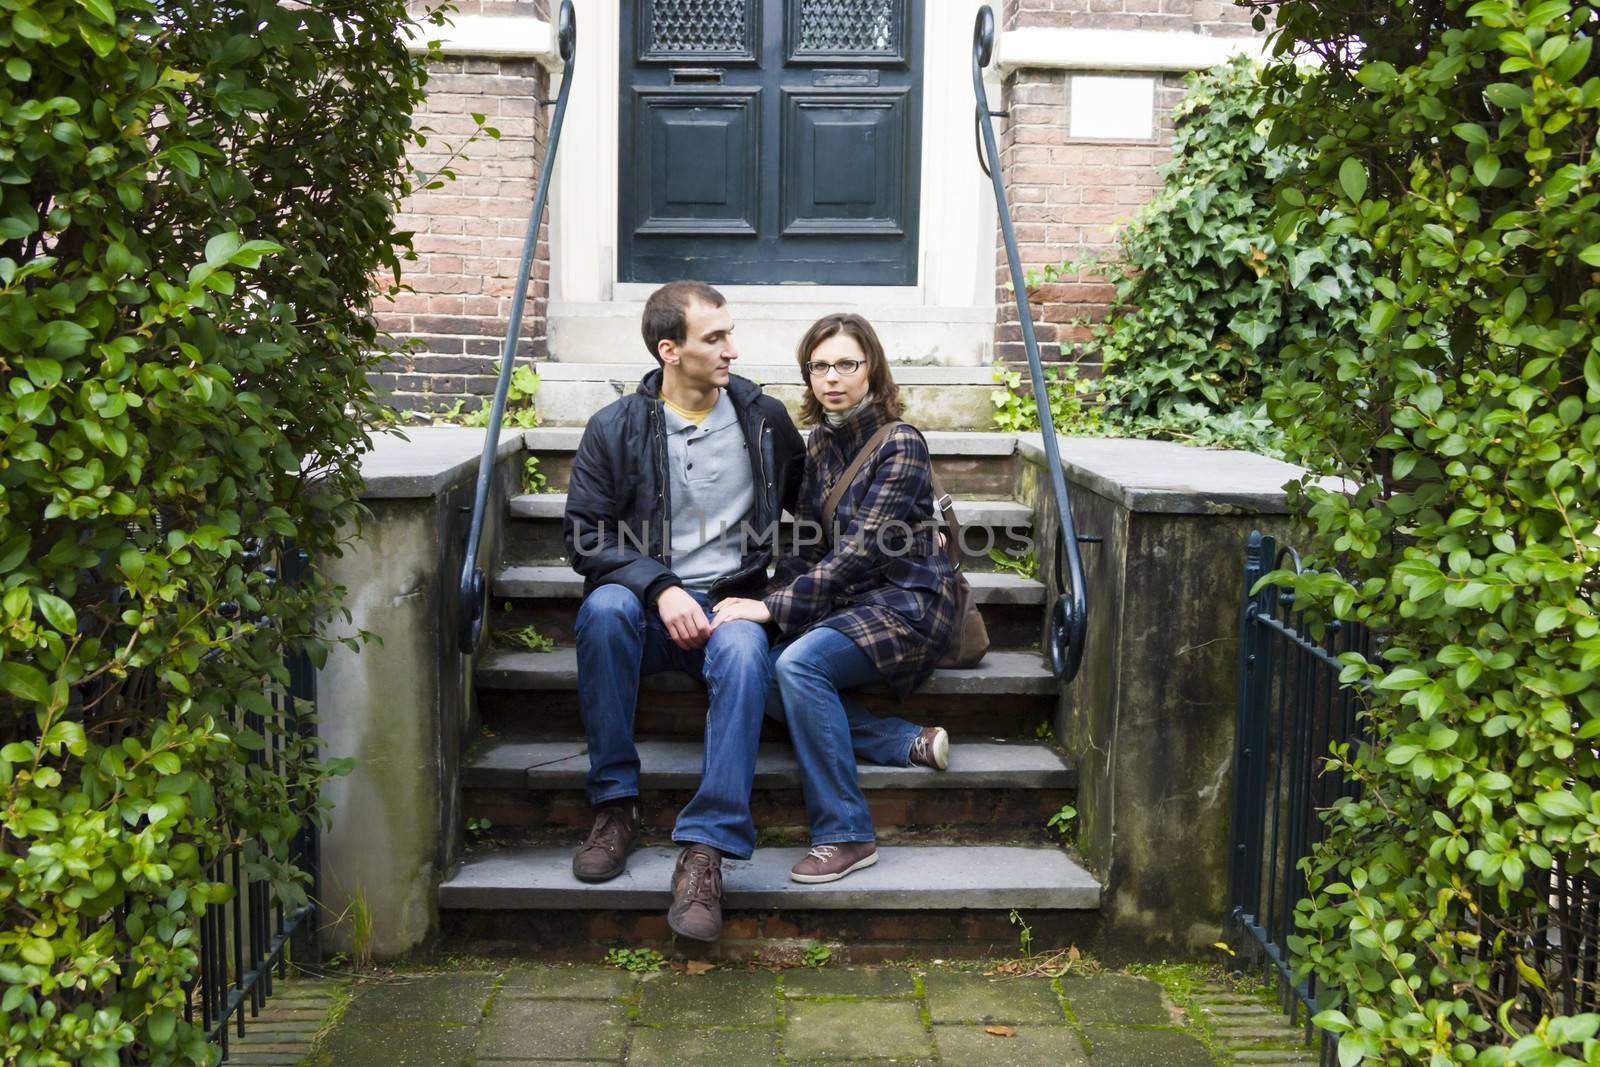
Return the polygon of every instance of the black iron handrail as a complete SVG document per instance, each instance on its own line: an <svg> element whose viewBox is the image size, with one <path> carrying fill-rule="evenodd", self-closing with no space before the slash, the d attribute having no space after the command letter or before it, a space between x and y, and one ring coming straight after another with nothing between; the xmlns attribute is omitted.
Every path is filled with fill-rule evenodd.
<svg viewBox="0 0 1600 1067"><path fill-rule="evenodd" d="M1061 527L1056 543L1054 575L1058 595L1049 616L1048 646L1053 671L1061 683L1071 682L1081 663L1087 627L1085 580L1071 504L1053 425L1024 277L1003 184L996 140L982 74L992 55L995 24L992 9L986 4L978 10L974 31L972 58L972 75L976 104L976 120L980 130L979 161L992 182L1014 290L1052 489Z"/></svg>
<svg viewBox="0 0 1600 1067"><path fill-rule="evenodd" d="M518 275L519 283L514 291L496 391L492 401L478 473L465 553L459 582L460 638L464 654L475 651L482 637L485 613L486 575L478 561L501 426L518 343L527 287L570 89L575 62L576 28L572 0L563 0L559 8L557 38L564 71L548 133L546 150L522 249Z"/></svg>

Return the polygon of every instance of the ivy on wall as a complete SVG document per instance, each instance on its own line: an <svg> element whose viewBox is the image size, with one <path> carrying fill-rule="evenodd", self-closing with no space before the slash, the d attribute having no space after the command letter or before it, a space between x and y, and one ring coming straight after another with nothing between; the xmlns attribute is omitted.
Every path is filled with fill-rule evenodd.
<svg viewBox="0 0 1600 1067"><path fill-rule="evenodd" d="M1088 347L1104 364L1095 386L1096 421L1066 424L1065 431L1176 439L1199 445L1223 445L1276 453L1280 445L1262 399L1263 386L1276 372L1283 346L1330 331L1348 335L1372 296L1368 246L1358 234L1331 228L1286 245L1277 240L1272 227L1275 187L1298 181L1308 162L1305 144L1270 137L1271 123L1260 116L1263 93L1253 62L1242 56L1210 70L1188 75L1186 92L1174 113L1173 157L1162 169L1163 188L1119 233L1116 253L1098 260L1047 268L1032 280L1049 281L1086 271L1106 277L1115 287L1116 298L1106 321L1094 326ZM1063 383L1062 392L1082 396L1086 387ZM1068 344L1066 354L1087 358Z"/></svg>
<svg viewBox="0 0 1600 1067"><path fill-rule="evenodd" d="M347 0L335 8L254 0L14 0L0 18L0 621L0 1061L25 1065L210 1062L213 1052L184 1020L184 983L194 975L196 916L229 891L206 878L205 864L232 851L289 906L305 900L304 876L287 864L288 837L316 803L316 782L333 770L261 694L284 681L286 650L326 654L315 633L338 596L313 572L299 585L273 581L257 551L289 538L316 557L334 551L357 517L358 459L385 413L365 383L379 345L370 307L377 273L398 274L410 238L393 227L425 74L404 40L409 20L402 0ZM270 746L282 755L278 768L251 765L249 754ZM260 716L259 729L247 729L240 709Z"/></svg>
<svg viewBox="0 0 1600 1067"><path fill-rule="evenodd" d="M1312 857L1294 950L1334 999L1317 1022L1339 1034L1340 1063L1542 1065L1600 1062L1592 976L1576 972L1578 953L1596 956L1592 925L1581 941L1551 902L1565 884L1600 888L1600 464L1600 72L1594 7L1560 0L1448 0L1427 6L1301 0L1276 8L1280 62L1271 69L1273 141L1309 146L1306 178L1280 193L1279 246L1317 246L1336 238L1371 247L1375 293L1352 330L1320 332L1283 348L1280 381L1267 389L1273 417L1295 462L1349 480L1346 493L1306 480L1297 497L1325 572L1299 581L1300 602L1373 627L1382 657L1345 656L1345 680L1370 682L1365 721L1372 742L1332 755L1361 791L1327 813L1328 837ZM1309 93L1292 60L1317 58Z"/></svg>

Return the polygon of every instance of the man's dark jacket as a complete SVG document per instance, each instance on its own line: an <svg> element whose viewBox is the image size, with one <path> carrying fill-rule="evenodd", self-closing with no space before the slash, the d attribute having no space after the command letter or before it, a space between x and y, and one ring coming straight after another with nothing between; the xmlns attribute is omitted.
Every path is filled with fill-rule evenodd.
<svg viewBox="0 0 1600 1067"><path fill-rule="evenodd" d="M585 596L602 584L625 585L649 607L667 587L682 584L670 568L671 494L664 407L660 397L661 369L646 374L635 393L620 398L589 418L570 473L564 524L566 551L574 569L585 577ZM794 509L804 464L804 443L782 404L747 379L732 375L726 390L736 410L751 459L755 501L750 527L764 535L774 530L782 508ZM716 580L709 593L713 601L728 596L759 596L764 590L773 553L773 538L748 538L739 570Z"/></svg>

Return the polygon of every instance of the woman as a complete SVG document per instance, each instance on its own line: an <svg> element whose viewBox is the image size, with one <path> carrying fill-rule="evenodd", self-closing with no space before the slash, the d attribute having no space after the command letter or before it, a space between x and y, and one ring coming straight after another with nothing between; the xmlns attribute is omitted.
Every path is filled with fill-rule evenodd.
<svg viewBox="0 0 1600 1067"><path fill-rule="evenodd" d="M808 389L801 420L816 427L809 441L797 517L801 531L817 532L828 495L865 445L873 449L843 492L831 522L796 555L780 560L770 594L761 601L731 597L716 604L714 626L740 618L776 625L782 640L774 649L775 673L802 777L813 848L790 872L795 882L832 882L877 861L872 818L856 777L855 755L881 765L922 765L941 770L948 766L948 736L941 727L923 728L899 718L878 717L840 693L882 681L901 700L932 672L956 624L955 578L934 524L931 459L921 434L904 423L877 438L880 429L898 420L902 409L881 343L869 323L858 315L837 313L815 322L798 345L798 361Z"/></svg>

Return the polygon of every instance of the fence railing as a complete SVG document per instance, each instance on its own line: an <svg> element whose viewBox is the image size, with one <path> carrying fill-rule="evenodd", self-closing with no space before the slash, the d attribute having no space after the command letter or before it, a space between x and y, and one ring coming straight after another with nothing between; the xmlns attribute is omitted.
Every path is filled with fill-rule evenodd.
<svg viewBox="0 0 1600 1067"><path fill-rule="evenodd" d="M1239 939L1274 980L1280 1003L1293 1021L1303 1016L1309 1041L1317 991L1313 981L1295 981L1286 941L1295 929L1295 907L1306 891L1300 863L1322 839L1323 823L1318 813L1354 790L1353 783L1324 768L1331 744L1360 741L1360 692L1339 683L1340 653L1369 650L1369 635L1360 625L1332 622L1313 634L1289 587L1271 583L1252 593L1258 581L1273 570L1301 568L1296 552L1255 531L1249 541L1242 582L1229 918ZM1332 1062L1334 1042L1321 1041L1323 1062Z"/></svg>
<svg viewBox="0 0 1600 1067"><path fill-rule="evenodd" d="M315 902L320 898L319 834L315 818L303 820L290 846L289 861L311 879L306 903L290 907L274 897L270 884L250 876L244 854L246 847L263 848L262 842L240 843L206 869L208 879L233 887L232 900L208 906L201 919L198 942L199 970L186 999L186 1022L194 1023L196 1014L209 1040L220 1047L224 1061L229 1057L230 1031L243 1039L248 1017L257 1017L271 994L275 975L285 976L290 953L303 960L316 954ZM266 713L241 708L235 712L235 724L263 738L266 746L250 753L250 762L265 767L281 766L289 738L307 739L313 735L315 718L315 676L309 657L302 651L288 655L288 687L273 687L265 693L274 723L268 723ZM273 557L256 561L271 580L298 583L309 562L305 553L291 546L272 549Z"/></svg>

